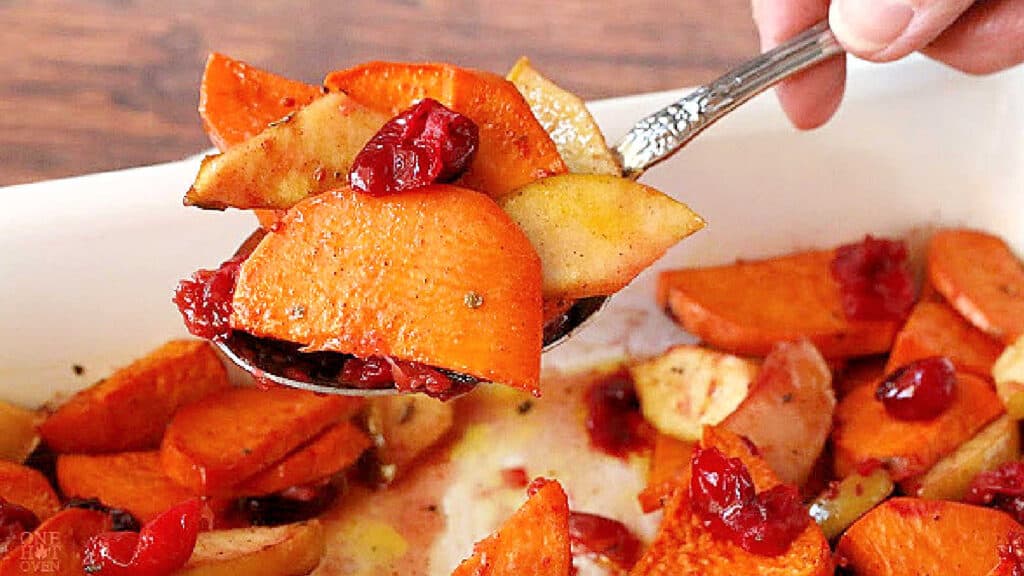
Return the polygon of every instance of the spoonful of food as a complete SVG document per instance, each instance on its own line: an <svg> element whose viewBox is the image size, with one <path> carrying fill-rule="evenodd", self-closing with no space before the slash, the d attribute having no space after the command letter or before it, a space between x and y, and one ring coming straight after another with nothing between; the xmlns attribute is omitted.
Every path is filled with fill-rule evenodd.
<svg viewBox="0 0 1024 576"><path fill-rule="evenodd" d="M463 393L482 381L503 381L498 373L482 378L467 375L467 371L449 369L413 362L398 361L386 356L359 357L332 351L311 351L304 345L235 330L206 334L230 360L255 377L258 383L287 386L322 393L361 396L372 396L419 391L444 399ZM678 101L640 120L611 151L623 178L634 180L652 166L670 157L703 130L743 103L785 78L842 53L842 49L823 21L788 42L738 67L706 85L700 87ZM555 303L546 311L543 333L543 350L548 350L566 341L603 307L612 292L588 294ZM250 254L267 232L259 230L245 241L233 259L216 272L232 285L238 273L238 264ZM195 185L186 198L186 203L215 208L243 205L202 200L196 192L204 180L216 177L203 174L217 169L215 157L205 162ZM464 304L470 308L480 306L479 295L467 291ZM201 296L184 294L181 287L175 297L181 308L183 299L191 302ZM298 306L288 312L292 319L300 319L306 312ZM515 220L515 207L507 202L503 207ZM321 165L315 175L320 179L326 178ZM546 248L537 247L543 262ZM318 257L314 250L307 254L308 259ZM698 229L694 228L678 236L676 240ZM292 122L290 114L279 122ZM191 318L182 306L187 324ZM202 289L208 291L211 283L207 282ZM271 147L263 143L262 152Z"/></svg>

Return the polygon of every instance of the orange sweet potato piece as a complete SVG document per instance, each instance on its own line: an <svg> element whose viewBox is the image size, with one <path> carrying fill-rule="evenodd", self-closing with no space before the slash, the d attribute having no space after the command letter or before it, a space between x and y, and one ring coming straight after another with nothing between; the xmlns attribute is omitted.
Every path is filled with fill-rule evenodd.
<svg viewBox="0 0 1024 576"><path fill-rule="evenodd" d="M572 566L569 531L569 512L566 494L557 482L549 482L542 487L495 533L474 545L474 554L459 565L452 576L564 576L570 573Z"/></svg>
<svg viewBox="0 0 1024 576"><path fill-rule="evenodd" d="M641 507L644 513L649 513L662 507L679 484L679 478L685 475L689 467L695 443L684 441L662 433L656 436L647 476L647 486L638 496Z"/></svg>
<svg viewBox="0 0 1024 576"><path fill-rule="evenodd" d="M175 505L195 497L194 493L174 482L165 474L160 462L160 453L155 451L102 455L59 455L57 463L57 478L62 492L66 497L94 498L111 507L127 510L142 522L146 522ZM226 507L227 501L210 502L215 511Z"/></svg>
<svg viewBox="0 0 1024 576"><path fill-rule="evenodd" d="M1002 239L986 233L964 229L953 229L937 232L930 241L927 257L929 279L939 293L976 328L1008 345L1024 332L1024 266Z"/></svg>
<svg viewBox="0 0 1024 576"><path fill-rule="evenodd" d="M989 378L994 363L1004 349L1000 343L974 327L946 303L922 301L917 304L896 339L886 369L887 374L913 360L940 355L948 357L958 369Z"/></svg>
<svg viewBox="0 0 1024 576"><path fill-rule="evenodd" d="M308 199L291 208L278 230L268 234L241 268L233 301L232 327L260 336L304 344L307 350L346 352L361 357L380 355L431 365L537 392L542 340L541 268L539 258L525 235L489 197L464 188L437 185L386 197L375 197L341 189Z"/></svg>
<svg viewBox="0 0 1024 576"><path fill-rule="evenodd" d="M750 553L729 541L716 538L704 528L700 519L690 508L688 489L689 474L679 478L680 483L665 508L662 524L654 540L631 572L631 576L677 575L726 576L737 575L808 576L832 576L833 568L829 544L817 524L810 522L804 532L794 540L787 552L777 556L761 556ZM750 446L740 437L720 428L705 428L702 446L718 448L729 457L738 458L746 465L759 492L780 484L766 462L752 452Z"/></svg>
<svg viewBox="0 0 1024 576"><path fill-rule="evenodd" d="M838 398L842 398L856 388L866 385L876 385L886 374L887 357L881 356L858 359L849 363L838 374L834 380L834 389Z"/></svg>
<svg viewBox="0 0 1024 576"><path fill-rule="evenodd" d="M985 576L999 564L998 546L1005 543L1009 534L1022 529L1011 517L1000 511L949 501L899 497L891 499L874 508L849 527L837 546L837 555L845 560L849 569L858 576L907 576L953 574L960 576Z"/></svg>
<svg viewBox="0 0 1024 576"><path fill-rule="evenodd" d="M863 385L853 390L839 402L836 412L836 425L833 432L833 442L836 474L845 477L862 465L875 461L880 462L887 467L895 481L900 481L927 471L942 458L970 439L984 427L1004 413L1004 407L989 382L967 373L958 373L953 403L939 417L926 421L903 421L890 416L881 402L874 398L876 385Z"/></svg>
<svg viewBox="0 0 1024 576"><path fill-rule="evenodd" d="M568 172L554 143L534 116L527 102L512 83L497 75L444 64L417 64L382 62L372 62L345 70L333 72L326 77L325 84L330 90L340 90L367 106L394 115L408 107L416 100L429 97L472 119L479 127L480 141L476 157L461 181L462 185L499 198L529 182L543 177Z"/></svg>
<svg viewBox="0 0 1024 576"><path fill-rule="evenodd" d="M112 530L111 518L108 514L92 510L77 508L69 508L58 513L39 525L18 547L8 552L0 561L0 576L24 576L28 574L44 574L48 576L84 576L82 557L86 542L91 536Z"/></svg>
<svg viewBox="0 0 1024 576"><path fill-rule="evenodd" d="M184 407L176 413L167 430L160 449L161 462L165 472L171 479L196 494L211 495L221 494L276 462L330 426L351 416L362 405L359 399L336 396L320 396L294 389L278 388L263 390L252 388L231 388Z"/></svg>
<svg viewBox="0 0 1024 576"><path fill-rule="evenodd" d="M830 267L834 250L806 252L759 261L741 262L732 265L669 271L659 277L657 301L688 331L714 346L736 354L765 356L777 341L809 339L826 358L840 358L888 352L900 324L894 321L848 321L843 312L838 284L831 278Z"/></svg>
<svg viewBox="0 0 1024 576"><path fill-rule="evenodd" d="M343 421L325 431L305 445L298 448L280 461L242 482L234 491L240 496L260 496L280 491L290 487L314 482L332 475L355 463L362 453L372 445L372 441L360 428L348 421Z"/></svg>
<svg viewBox="0 0 1024 576"><path fill-rule="evenodd" d="M200 90L199 112L211 142L222 151L262 131L267 125L301 108L321 95L320 87L281 77L218 53L211 53L207 59Z"/></svg>
<svg viewBox="0 0 1024 576"><path fill-rule="evenodd" d="M182 406L230 385L224 365L207 342L192 340L175 340L167 343L93 386L76 394L45 420L40 427L41 436L50 447L60 453L100 453L157 448L174 411Z"/></svg>
<svg viewBox="0 0 1024 576"><path fill-rule="evenodd" d="M60 509L60 502L55 492L46 478L36 470L20 464L7 461L0 460L0 498L30 510L41 520L51 517Z"/></svg>

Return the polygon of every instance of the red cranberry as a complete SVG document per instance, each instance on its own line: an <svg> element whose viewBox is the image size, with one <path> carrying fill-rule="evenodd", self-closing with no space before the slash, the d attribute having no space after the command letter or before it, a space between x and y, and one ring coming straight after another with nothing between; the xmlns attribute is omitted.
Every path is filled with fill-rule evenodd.
<svg viewBox="0 0 1024 576"><path fill-rule="evenodd" d="M355 158L349 176L349 182L353 189L375 195L386 195L420 187L439 182L449 182L455 180L465 171L475 154L479 143L478 127L471 119L447 108L438 102L428 98L419 102L386 123Z"/></svg>
<svg viewBox="0 0 1024 576"><path fill-rule="evenodd" d="M39 524L39 519L31 510L0 498L0 557L19 543L23 533L33 531Z"/></svg>
<svg viewBox="0 0 1024 576"><path fill-rule="evenodd" d="M739 459L727 457L715 448L703 449L697 448L691 462L690 496L692 508L703 524L715 537L732 541L748 552L768 556L778 555L786 551L790 545L803 531L811 520L802 504L798 491L790 486L780 485L756 495L753 482L745 465Z"/></svg>
<svg viewBox="0 0 1024 576"><path fill-rule="evenodd" d="M1024 532L1018 532L1009 533L1006 543L999 545L998 551L1002 566L1010 567L1008 571L1000 571L999 574L1007 574L1010 576L1024 576Z"/></svg>
<svg viewBox="0 0 1024 576"><path fill-rule="evenodd" d="M586 427L592 445L610 455L623 458L630 453L648 447L648 438L647 425L640 411L639 401L631 376L626 372L619 372L593 384L587 391L585 399L587 408Z"/></svg>
<svg viewBox="0 0 1024 576"><path fill-rule="evenodd" d="M206 339L224 338L231 334L230 319L232 312L232 300L240 267L246 257L238 256L223 263L215 270L199 270L188 279L180 281L174 293L173 300L181 313L188 331L195 336Z"/></svg>
<svg viewBox="0 0 1024 576"><path fill-rule="evenodd" d="M964 498L964 502L977 505L991 506L1002 509L1016 518L1018 522L1024 522L1024 462L1016 461L1004 464L996 469L979 473L972 481Z"/></svg>
<svg viewBox="0 0 1024 576"><path fill-rule="evenodd" d="M894 417L901 420L916 421L933 419L946 410L953 401L956 378L954 365L948 358L937 356L913 361L901 367L886 377L876 390L875 398L882 402L887 412Z"/></svg>
<svg viewBox="0 0 1024 576"><path fill-rule="evenodd" d="M850 320L898 320L906 317L914 303L915 293L913 279L908 266L908 252L904 242L879 239L868 236L862 242L839 247L831 264L831 275L839 285L844 314Z"/></svg>
<svg viewBox="0 0 1024 576"><path fill-rule="evenodd" d="M527 489L527 494L532 497L534 495L543 488L549 484L556 481L546 478L542 477L537 477L528 484Z"/></svg>
<svg viewBox="0 0 1024 576"><path fill-rule="evenodd" d="M387 388L393 386L392 366L385 358L377 356L364 359L352 358L345 361L342 372L341 379L346 385L358 388Z"/></svg>
<svg viewBox="0 0 1024 576"><path fill-rule="evenodd" d="M621 522L597 515L572 511L569 521L569 532L574 554L589 554L601 556L613 563L623 570L630 570L639 558L641 545L636 536Z"/></svg>
<svg viewBox="0 0 1024 576"><path fill-rule="evenodd" d="M526 488L530 482L529 477L525 469L520 467L502 469L500 472L503 484L507 487L519 489Z"/></svg>

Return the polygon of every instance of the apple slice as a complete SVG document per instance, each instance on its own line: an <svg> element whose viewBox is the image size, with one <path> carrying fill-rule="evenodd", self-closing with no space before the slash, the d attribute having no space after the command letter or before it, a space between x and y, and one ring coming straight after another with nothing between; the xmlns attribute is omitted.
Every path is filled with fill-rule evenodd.
<svg viewBox="0 0 1024 576"><path fill-rule="evenodd" d="M0 460L4 460L21 463L35 448L39 442L39 436L36 429L37 423L41 418L40 414L15 405L0 401Z"/></svg>
<svg viewBox="0 0 1024 576"><path fill-rule="evenodd" d="M704 425L717 425L736 409L743 401L758 370L756 362L698 346L677 346L657 357L635 364L630 367L644 417L662 433L686 441L700 440Z"/></svg>
<svg viewBox="0 0 1024 576"><path fill-rule="evenodd" d="M542 179L527 185L501 200L502 207L527 235L541 259L544 278L544 295L550 298L578 298L612 294L624 287L644 269L664 254L670 247L704 226L704 220L685 205L652 188L625 178L602 175L569 174Z"/></svg>
<svg viewBox="0 0 1024 576"><path fill-rule="evenodd" d="M883 501L891 494L895 486L888 472L884 469L879 467L869 473L854 473L831 485L811 503L809 511L828 539L832 540L840 535L859 518Z"/></svg>
<svg viewBox="0 0 1024 576"><path fill-rule="evenodd" d="M378 443L377 458L381 465L381 477L386 482L392 482L410 469L412 465L432 447L448 436L454 425L455 411L453 403L438 402L431 398L418 395L401 395L369 399L366 419L367 427Z"/></svg>
<svg viewBox="0 0 1024 576"><path fill-rule="evenodd" d="M317 567L324 552L325 538L323 528L317 520L307 522L271 527L252 527L227 530L201 532L198 536L192 555L184 567L175 572L175 576L231 576L242 574L249 576L303 576Z"/></svg>
<svg viewBox="0 0 1024 576"><path fill-rule="evenodd" d="M521 57L507 75L507 79L513 83L529 104L534 115L551 137L571 173L621 175L621 165L608 147L603 134L582 99L560 87L533 68L528 58Z"/></svg>
<svg viewBox="0 0 1024 576"><path fill-rule="evenodd" d="M308 199L291 209L275 231L269 232L242 266L233 299L232 327L259 336L303 344L306 350L340 352L362 357L385 356L441 368L537 392L542 341L540 260L525 236L491 198L472 190L439 184L381 198L341 189Z"/></svg>
<svg viewBox="0 0 1024 576"><path fill-rule="evenodd" d="M363 106L341 92L321 97L295 113L280 120L257 135L219 154L205 158L194 183L185 196L185 204L211 209L238 208L262 208L285 209L307 197L346 184L352 161L387 120L387 116Z"/></svg>
<svg viewBox="0 0 1024 576"><path fill-rule="evenodd" d="M1024 419L1024 337L1020 337L1015 343L1006 347L995 363L992 370L992 376L995 381L998 395L1004 404L1009 415L1016 420Z"/></svg>

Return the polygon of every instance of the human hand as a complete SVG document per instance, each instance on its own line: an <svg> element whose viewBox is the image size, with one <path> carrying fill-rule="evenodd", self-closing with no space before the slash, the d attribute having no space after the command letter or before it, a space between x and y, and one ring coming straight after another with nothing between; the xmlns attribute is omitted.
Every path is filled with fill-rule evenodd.
<svg viewBox="0 0 1024 576"><path fill-rule="evenodd" d="M917 51L967 73L985 75L1024 61L1024 0L818 0L752 0L754 17L760 32L762 50L770 49L826 17L836 37L848 52L865 59L878 62L892 61ZM781 104L794 125L802 129L814 128L826 122L833 114L841 101L845 86L846 67L845 58L835 58L780 84L777 91Z"/></svg>

